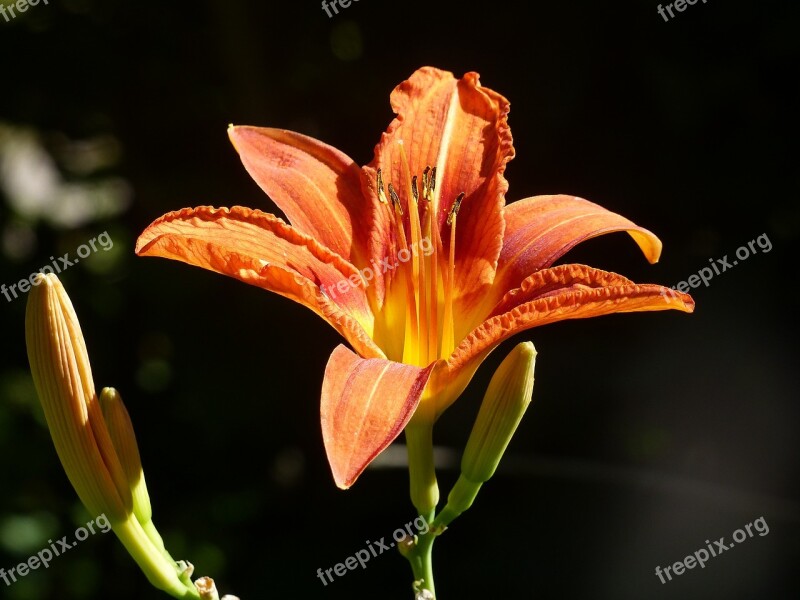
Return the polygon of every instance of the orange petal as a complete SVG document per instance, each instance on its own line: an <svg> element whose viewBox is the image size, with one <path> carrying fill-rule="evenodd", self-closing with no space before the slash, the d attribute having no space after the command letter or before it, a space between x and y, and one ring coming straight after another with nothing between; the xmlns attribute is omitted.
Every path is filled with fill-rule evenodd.
<svg viewBox="0 0 800 600"><path fill-rule="evenodd" d="M139 237L135 251L139 256L157 256L173 259L229 276L244 282L276 292L310 308L327 321L365 356L385 356L370 338L374 320L362 284L354 285L359 276L355 267L311 238L299 232L272 215L244 207L220 208L202 206L169 213L154 221Z"/></svg>
<svg viewBox="0 0 800 600"><path fill-rule="evenodd" d="M633 281L615 273L603 271L582 265L569 264L538 271L528 277L523 281L521 286L507 292L499 303L494 307L489 315L489 318L505 313L526 302L563 293L570 290L577 290L604 287L608 288L635 285Z"/></svg>
<svg viewBox="0 0 800 600"><path fill-rule="evenodd" d="M501 342L524 330L562 320L593 317L622 312L654 311L674 309L689 313L694 311L694 300L688 295L655 284L637 284L621 276L582 265L568 264L538 271L526 279L520 288L506 294L487 320L462 341L448 360L447 368L438 370L435 385L444 388L444 382L451 381L450 391L442 396L443 401L437 400L437 413L441 413L460 393L485 357Z"/></svg>
<svg viewBox="0 0 800 600"><path fill-rule="evenodd" d="M458 81L451 73L424 66L391 93L391 105L397 115L375 149L375 158L365 170L373 182L377 167L382 168L384 181L391 181L400 192L407 188L398 142L402 141L412 175L420 175L426 166L437 167L435 199L440 226L447 247L450 229L445 224L448 212L459 193L466 193L458 217L456 243L457 280L455 290L480 294L480 286L491 284L502 243L504 225L502 209L508 185L503 175L506 164L514 155L511 133L507 123L509 104L504 97L480 85L478 73L468 73Z"/></svg>
<svg viewBox="0 0 800 600"><path fill-rule="evenodd" d="M523 279L535 271L548 267L579 243L596 236L612 232L627 231L639 246L649 262L654 263L658 261L662 246L660 241L654 234L623 217L587 200L578 197L563 195L544 195L529 198L509 204L505 209L506 228L502 251L499 260L495 285L498 295L521 284Z"/></svg>
<svg viewBox="0 0 800 600"><path fill-rule="evenodd" d="M313 138L287 130L241 126L230 126L229 135L246 169L256 182L284 212L293 226L359 267L367 266L369 257L367 246L369 242L373 207L361 192L361 169L354 161L340 151Z"/></svg>
<svg viewBox="0 0 800 600"><path fill-rule="evenodd" d="M321 397L321 419L324 444L336 484L341 489L349 488L372 460L400 434L414 413L435 364L422 368L383 359L362 359L344 346L340 344L332 353L326 368Z"/></svg>

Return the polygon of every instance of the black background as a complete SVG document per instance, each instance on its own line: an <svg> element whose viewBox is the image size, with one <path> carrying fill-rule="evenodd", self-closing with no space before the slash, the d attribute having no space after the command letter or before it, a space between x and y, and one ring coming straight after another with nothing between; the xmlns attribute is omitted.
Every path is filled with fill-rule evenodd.
<svg viewBox="0 0 800 600"><path fill-rule="evenodd" d="M637 281L673 285L764 233L773 244L694 291L696 313L643 313L561 323L521 334L490 356L467 391L437 424L435 442L446 451L439 476L443 496L455 479L459 455L491 373L515 342L532 339L539 351L534 400L497 474L472 508L435 545L439 598L797 598L796 569L800 553L795 263L798 232L797 106L798 6L792 2L711 0L695 4L666 23L648 1L486 3L357 1L330 19L316 2L169 2L54 0L0 24L0 212L3 240L0 282L10 284L106 230L115 245L61 276L81 317L97 385L120 388L136 427L158 525L174 555L187 558L240 598L410 598L411 569L392 552L324 587L315 575L413 519L404 468L372 468L346 493L334 488L319 431L318 397L324 366L338 339L334 331L307 310L278 296L179 263L133 256L134 239L149 222L166 211L203 204L275 208L245 173L225 134L228 122L295 129L328 142L364 164L392 116L387 99L392 88L422 65L480 73L482 83L509 98L516 157L508 168L509 201L544 193L570 193L591 199L656 232L665 244L660 264L649 266L625 234L596 238L563 259L622 273ZM0 375L0 565L8 569L88 520L60 469L30 381L24 347L24 301L0 299L3 357ZM19 209L7 185L19 135L32 135L53 158L65 180L88 185L112 176L125 179L133 196L123 211L63 227ZM93 537L9 588L0 581L1 598L159 598L111 535ZM666 566L763 515L770 529L664 585L653 573ZM80 142L111 139L119 155L91 174L70 171L69 155Z"/></svg>

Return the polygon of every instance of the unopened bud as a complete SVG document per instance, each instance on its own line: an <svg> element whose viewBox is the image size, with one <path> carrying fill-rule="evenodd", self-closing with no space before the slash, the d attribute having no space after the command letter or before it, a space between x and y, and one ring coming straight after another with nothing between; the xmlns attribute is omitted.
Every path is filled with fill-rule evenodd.
<svg viewBox="0 0 800 600"><path fill-rule="evenodd" d="M536 352L531 341L517 345L496 370L485 395L462 458L460 477L448 495L448 502L431 526L433 530L440 531L447 527L453 520L472 505L482 485L492 477L531 400Z"/></svg>
<svg viewBox="0 0 800 600"><path fill-rule="evenodd" d="M114 388L106 387L100 393L100 403L107 427L133 496L133 511L140 523L146 523L152 519L152 511L141 462L140 455L131 419L119 393Z"/></svg>
<svg viewBox="0 0 800 600"><path fill-rule="evenodd" d="M103 394L103 408L97 397L85 342L72 304L56 274L40 275L29 295L26 313L26 344L33 379L57 453L69 479L83 503L90 512L108 518L112 529L153 585L179 599L196 599L200 596L194 585L179 578L176 565L164 548L160 536L150 520L150 505L142 474L138 450L128 414L115 391L107 387Z"/></svg>
<svg viewBox="0 0 800 600"><path fill-rule="evenodd" d="M29 361L34 382L58 456L69 479L84 505L93 515L105 514L112 522L126 519L132 505L131 493L104 422L103 415L97 399L89 358L79 322L69 297L55 274L39 275L38 282L30 291L26 311L26 342Z"/></svg>
<svg viewBox="0 0 800 600"><path fill-rule="evenodd" d="M493 475L531 400L533 385L536 352L532 342L524 342L515 347L498 368L491 380L462 458L461 469L463 475L472 482L481 483L488 481Z"/></svg>

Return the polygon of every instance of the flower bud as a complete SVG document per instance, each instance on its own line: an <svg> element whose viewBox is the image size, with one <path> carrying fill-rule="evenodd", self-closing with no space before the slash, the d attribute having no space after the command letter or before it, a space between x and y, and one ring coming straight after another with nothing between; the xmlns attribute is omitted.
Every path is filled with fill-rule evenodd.
<svg viewBox="0 0 800 600"><path fill-rule="evenodd" d="M140 523L146 523L152 519L152 511L141 462L140 455L130 416L117 390L107 386L100 393L100 403L107 428L127 481L128 487L132 491L133 511Z"/></svg>
<svg viewBox="0 0 800 600"><path fill-rule="evenodd" d="M482 485L492 477L531 400L536 352L532 342L524 342L515 347L498 368L491 380L462 457L460 477L448 495L448 502L432 525L432 529L440 533L454 519L471 506Z"/></svg>
<svg viewBox="0 0 800 600"><path fill-rule="evenodd" d="M133 426L128 412L117 389L106 387L100 393L100 403L105 420L106 426L120 462L132 495L132 506L133 514L152 543L169 561L173 561L171 555L167 552L163 540L152 522L152 510Z"/></svg>
<svg viewBox="0 0 800 600"><path fill-rule="evenodd" d="M161 538L152 523L150 505L133 430L128 414L114 389L106 388L103 392L102 406L96 394L86 346L78 320L69 297L55 274L39 275L29 295L26 313L26 344L33 379L57 453L68 477L82 502L91 513L107 517L114 532L153 585L177 598L199 598L199 592L191 582L186 583L179 578L176 564L165 550Z"/></svg>
<svg viewBox="0 0 800 600"><path fill-rule="evenodd" d="M536 352L532 342L524 342L515 347L498 368L491 380L462 458L461 469L462 473L470 482L481 483L488 481L494 473L531 400L533 385Z"/></svg>
<svg viewBox="0 0 800 600"><path fill-rule="evenodd" d="M121 465L107 430L97 398L87 351L79 323L71 302L59 280L54 274L40 276L37 285L30 290L26 312L26 339L29 361L34 382L58 456L69 479L84 505L94 515L104 514L113 521L124 520L132 507L132 497Z"/></svg>

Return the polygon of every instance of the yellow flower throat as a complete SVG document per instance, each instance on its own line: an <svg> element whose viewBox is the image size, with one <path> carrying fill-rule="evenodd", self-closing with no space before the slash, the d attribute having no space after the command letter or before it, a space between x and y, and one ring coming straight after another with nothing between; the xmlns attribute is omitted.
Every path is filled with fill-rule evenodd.
<svg viewBox="0 0 800 600"><path fill-rule="evenodd" d="M385 190L382 169L377 169L377 192L379 201L388 207L395 234L390 241L389 254L395 258L396 271L386 274L386 298L379 317L383 319L382 326L376 322L376 335L382 329L385 337L380 344L386 352L388 358L419 366L426 366L437 359L449 357L454 348L454 317L455 248L457 215L465 195L462 191L453 202L445 222L451 229L446 255L443 245L438 218L439 192L436 185L437 167L426 166L421 175L421 194L418 184L420 177L411 173L402 142L398 142L402 165L404 198L390 181Z"/></svg>

